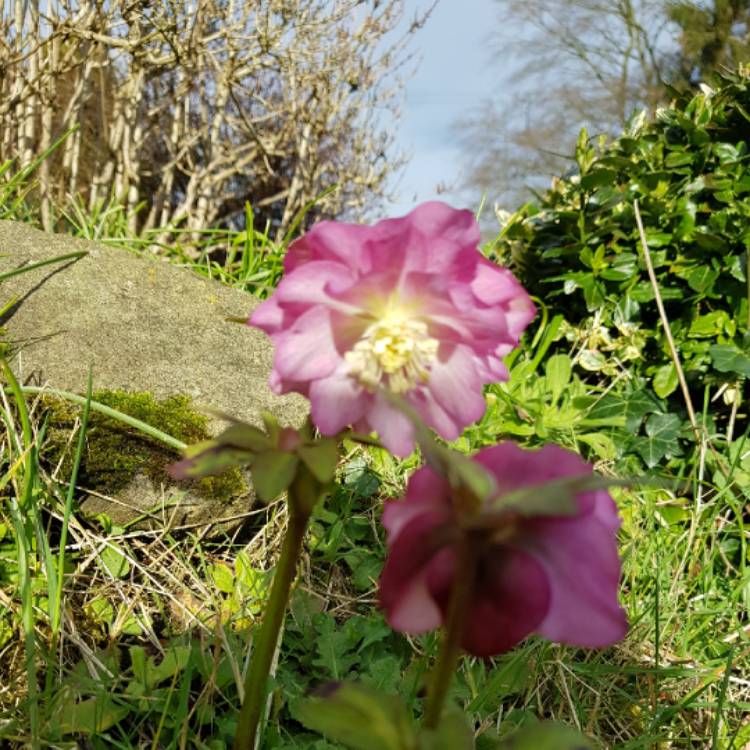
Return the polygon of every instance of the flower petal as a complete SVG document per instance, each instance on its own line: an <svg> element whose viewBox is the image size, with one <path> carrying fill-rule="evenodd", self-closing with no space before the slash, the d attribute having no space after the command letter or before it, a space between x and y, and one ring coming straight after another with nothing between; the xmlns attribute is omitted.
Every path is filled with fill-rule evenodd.
<svg viewBox="0 0 750 750"><path fill-rule="evenodd" d="M442 613L429 592L426 581L427 574L424 572L410 581L408 586L403 589L399 598L388 610L387 620L390 626L397 631L417 635L440 627L443 619Z"/></svg>
<svg viewBox="0 0 750 750"><path fill-rule="evenodd" d="M283 326L284 320L284 312L280 306L275 296L260 303L252 312L248 320L248 325L259 328L269 334L277 332Z"/></svg>
<svg viewBox="0 0 750 750"><path fill-rule="evenodd" d="M548 608L550 599L550 586L544 571L532 557L514 550L506 549L501 556L494 557L480 573L477 589L471 603L462 645L471 654L484 657L506 652L538 628Z"/></svg>
<svg viewBox="0 0 750 750"><path fill-rule="evenodd" d="M285 271L289 272L312 261L325 260L335 261L357 270L358 275L365 275L370 271L370 265L368 241L371 237L373 231L372 227L343 222L323 221L316 224L302 237L290 244L284 261Z"/></svg>
<svg viewBox="0 0 750 750"><path fill-rule="evenodd" d="M538 450L526 450L511 442L506 442L480 450L473 458L491 472L496 478L498 487L504 492L513 491L527 486L540 485L548 481L569 477L590 475L594 472L592 466L583 461L577 454L553 444L549 444ZM582 510L591 506L591 493L581 493L577 497Z"/></svg>
<svg viewBox="0 0 750 750"><path fill-rule="evenodd" d="M605 490L577 493L578 513L572 516L544 517L537 516L524 520L510 543L516 551L523 551L533 556L544 570L550 585L550 609L537 631L543 636L553 641L588 647L600 647L614 643L626 633L627 625L625 615L617 600L620 569L616 539L619 522L614 502ZM591 475L594 469L574 453L551 444L538 451L526 451L511 443L504 443L481 451L473 458L494 474L501 491L506 492L560 478Z"/></svg>
<svg viewBox="0 0 750 750"><path fill-rule="evenodd" d="M464 425L448 413L436 400L431 392L425 388L420 388L409 393L406 398L414 407L424 422L443 438L448 441L457 439L461 435Z"/></svg>
<svg viewBox="0 0 750 750"><path fill-rule="evenodd" d="M401 221L408 220L412 228L418 231L433 242L437 240L448 243L459 250L467 248L475 250L481 241L481 234L476 220L472 212L468 210L455 209L442 201L428 201L418 206ZM434 253L432 262L427 265L425 270L432 272L439 271L444 268L446 259L440 257L441 253Z"/></svg>
<svg viewBox="0 0 750 750"><path fill-rule="evenodd" d="M455 421L461 429L481 418L485 411L486 405L482 389L482 384L471 349L467 346L461 345L450 348L447 356L441 352L438 358L431 366L427 387L437 402Z"/></svg>
<svg viewBox="0 0 750 750"><path fill-rule="evenodd" d="M618 601L620 566L614 532L594 514L565 519L536 520L525 526L523 545L543 566L550 581L551 593L549 612L538 630L541 635L556 642L593 648L608 646L621 639L627 632L626 616Z"/></svg>
<svg viewBox="0 0 750 750"><path fill-rule="evenodd" d="M309 309L299 317L289 329L275 335L274 340L276 347L274 366L281 378L297 381L305 381L325 377L332 373L342 361L334 342L330 311L322 306L316 306Z"/></svg>
<svg viewBox="0 0 750 750"><path fill-rule="evenodd" d="M465 627L461 643L464 649L473 655L484 657L506 652L535 630L547 614L550 598L550 587L544 570L532 556L522 551L501 547L489 549L480 561L466 610ZM455 550L445 548L429 565L428 585L433 597L439 602L443 612L447 613L454 579L455 563Z"/></svg>
<svg viewBox="0 0 750 750"><path fill-rule="evenodd" d="M410 519L398 533L398 540L389 539L389 551L379 583L379 594L381 606L385 609L388 622L398 631L417 634L439 626L443 618L436 603L429 595L427 587L427 567L434 555L438 553L445 541L443 530L450 517L450 513L427 509Z"/></svg>
<svg viewBox="0 0 750 750"><path fill-rule="evenodd" d="M347 375L345 366L337 369L337 371L327 377L316 380L310 385L309 394L313 421L323 435L334 435L345 427L356 424L364 415L373 397L353 378Z"/></svg>
<svg viewBox="0 0 750 750"><path fill-rule="evenodd" d="M344 304L334 297L350 287L356 282L356 276L343 264L330 261L315 261L306 264L285 275L278 287L274 296L280 305L308 306L321 304L353 314L358 312L358 307Z"/></svg>
<svg viewBox="0 0 750 750"><path fill-rule="evenodd" d="M378 434L383 445L396 456L405 457L411 454L414 449L414 432L412 422L403 414L394 408L380 395L376 394L373 400L371 409L366 417L370 425Z"/></svg>
<svg viewBox="0 0 750 750"><path fill-rule="evenodd" d="M394 544L404 526L413 518L427 510L442 510L452 514L449 483L430 468L425 466L416 471L409 479L404 500L391 500L385 503L382 519L383 524L387 531L387 539L389 547Z"/></svg>

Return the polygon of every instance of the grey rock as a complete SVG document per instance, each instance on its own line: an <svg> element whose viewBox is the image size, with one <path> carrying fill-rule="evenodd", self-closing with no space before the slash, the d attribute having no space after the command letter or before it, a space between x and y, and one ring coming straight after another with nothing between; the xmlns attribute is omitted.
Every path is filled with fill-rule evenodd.
<svg viewBox="0 0 750 750"><path fill-rule="evenodd" d="M268 409L285 425L299 426L309 410L305 399L294 395L278 397L267 386L273 355L271 343L262 332L227 321L227 317L246 317L258 301L248 294L207 279L158 258L138 256L126 250L62 235L48 234L21 223L0 221L0 273L81 249L89 253L81 259L35 269L0 282L0 308L11 299L18 300L0 321L14 347L13 369L22 382L85 394L89 366L93 367L94 389L152 392L158 400L178 393L190 396L198 411L203 405L259 425L261 412ZM112 501L102 498L88 501L90 511L105 512L121 524L166 499L168 506L162 515L173 523L202 523L248 510L252 498L238 498L231 506L211 507L205 499L187 496L168 487L150 487L144 476L136 476L131 486ZM224 423L212 417L209 430L216 433ZM179 499L179 509L172 507L175 496Z"/></svg>

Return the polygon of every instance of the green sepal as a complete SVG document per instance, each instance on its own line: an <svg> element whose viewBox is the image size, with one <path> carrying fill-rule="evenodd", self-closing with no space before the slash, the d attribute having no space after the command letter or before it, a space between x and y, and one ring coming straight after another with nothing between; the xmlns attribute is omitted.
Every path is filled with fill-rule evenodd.
<svg viewBox="0 0 750 750"><path fill-rule="evenodd" d="M233 424L216 437L216 441L222 445L227 445L243 449L252 452L260 452L268 450L273 447L274 444L270 437L257 427L242 422L238 422Z"/></svg>
<svg viewBox="0 0 750 750"><path fill-rule="evenodd" d="M468 502L478 507L482 501L494 493L495 481L489 472L466 456L441 445L436 441L432 432L426 425L413 407L403 398L382 388L381 393L392 406L406 416L412 424L415 438L428 465L439 474L446 477L452 488Z"/></svg>
<svg viewBox="0 0 750 750"><path fill-rule="evenodd" d="M245 450L219 445L217 441L211 440L188 446L185 450L185 458L171 465L169 469L170 474L177 479L197 478L218 474L230 467L246 465L252 460L253 454Z"/></svg>
<svg viewBox="0 0 750 750"><path fill-rule="evenodd" d="M274 445L278 444L281 428L279 422L273 414L267 411L262 411L261 416L262 420L267 433L270 440Z"/></svg>
<svg viewBox="0 0 750 750"><path fill-rule="evenodd" d="M605 489L611 486L631 486L633 482L594 475L582 476L578 475L549 481L544 483L525 486L492 499L487 506L489 512L495 511L503 514L511 512L524 517L543 516L559 516L572 515L578 512L577 494Z"/></svg>
<svg viewBox="0 0 750 750"><path fill-rule="evenodd" d="M325 438L318 441L302 445L297 448L297 453L308 469L321 484L328 484L333 481L338 461L338 447L335 439Z"/></svg>
<svg viewBox="0 0 750 750"><path fill-rule="evenodd" d="M294 479L298 468L299 460L295 454L279 451L267 451L255 455L251 464L251 472L253 485L259 498L265 502L270 502L287 489Z"/></svg>
<svg viewBox="0 0 750 750"><path fill-rule="evenodd" d="M250 464L257 453L267 451L275 446L269 437L256 427L239 421L234 422L214 439L200 442L186 447L184 451L184 458L171 466L170 473L177 478L196 478L218 474L230 467L244 466Z"/></svg>

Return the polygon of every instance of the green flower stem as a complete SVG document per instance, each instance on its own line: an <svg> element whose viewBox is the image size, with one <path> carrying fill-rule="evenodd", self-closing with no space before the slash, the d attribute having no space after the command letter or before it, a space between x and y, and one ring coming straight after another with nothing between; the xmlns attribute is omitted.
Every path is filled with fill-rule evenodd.
<svg viewBox="0 0 750 750"><path fill-rule="evenodd" d="M276 567L272 587L260 630L254 640L252 657L244 685L244 699L240 712L238 729L233 744L233 750L254 750L258 727L266 698L268 677L285 613L311 510L294 501L292 488L290 488L289 519L280 558Z"/></svg>
<svg viewBox="0 0 750 750"><path fill-rule="evenodd" d="M477 549L479 545L470 536L465 539L460 548L446 622L443 642L432 677L427 698L424 719L425 728L434 730L438 726L447 694L461 654L461 643L478 560Z"/></svg>

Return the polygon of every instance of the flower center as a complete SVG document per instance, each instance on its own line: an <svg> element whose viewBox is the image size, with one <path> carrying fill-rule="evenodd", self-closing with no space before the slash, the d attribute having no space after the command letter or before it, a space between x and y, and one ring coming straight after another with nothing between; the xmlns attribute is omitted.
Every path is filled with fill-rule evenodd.
<svg viewBox="0 0 750 750"><path fill-rule="evenodd" d="M409 318L397 312L390 312L367 328L361 338L345 356L350 368L349 374L357 379L366 388L373 389L385 381L386 386L394 393L403 394L429 379L429 369L437 354L439 342L428 335L427 325L422 321Z"/></svg>

